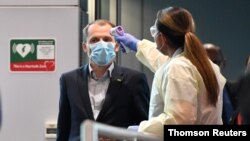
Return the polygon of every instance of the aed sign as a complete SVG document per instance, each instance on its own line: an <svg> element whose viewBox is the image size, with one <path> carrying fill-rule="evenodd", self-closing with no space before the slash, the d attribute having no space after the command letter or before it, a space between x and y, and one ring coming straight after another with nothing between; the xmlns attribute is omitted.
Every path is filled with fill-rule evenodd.
<svg viewBox="0 0 250 141"><path fill-rule="evenodd" d="M10 42L10 71L13 72L54 72L55 70L55 63L56 65L55 58L55 40L53 39L11 39Z"/></svg>

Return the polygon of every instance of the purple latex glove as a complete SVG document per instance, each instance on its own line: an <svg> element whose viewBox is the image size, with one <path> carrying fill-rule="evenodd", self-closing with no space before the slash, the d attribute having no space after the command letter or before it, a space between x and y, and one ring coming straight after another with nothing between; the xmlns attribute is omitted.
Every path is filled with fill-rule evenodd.
<svg viewBox="0 0 250 141"><path fill-rule="evenodd" d="M137 49L137 43L139 40L132 35L128 33L126 33L122 36L115 36L115 40L117 41L121 48L124 53L124 49L123 47L124 45L129 48L129 49L135 51L136 53Z"/></svg>

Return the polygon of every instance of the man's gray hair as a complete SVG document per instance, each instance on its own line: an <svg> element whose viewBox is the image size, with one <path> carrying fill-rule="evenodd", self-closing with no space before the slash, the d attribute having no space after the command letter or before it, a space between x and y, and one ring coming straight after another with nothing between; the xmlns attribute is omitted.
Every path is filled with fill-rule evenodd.
<svg viewBox="0 0 250 141"><path fill-rule="evenodd" d="M83 38L83 39L84 44L87 40L88 36L88 32L89 26L93 24L97 24L101 26L103 26L107 24L111 25L111 27L114 27L115 25L109 21L104 19L99 19L97 20L92 22L88 24L84 27L82 33L83 31L83 36L82 34Z"/></svg>

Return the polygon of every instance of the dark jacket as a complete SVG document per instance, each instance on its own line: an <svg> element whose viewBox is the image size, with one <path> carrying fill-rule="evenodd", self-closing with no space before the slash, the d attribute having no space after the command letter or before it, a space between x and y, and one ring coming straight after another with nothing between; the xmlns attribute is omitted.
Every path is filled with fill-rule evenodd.
<svg viewBox="0 0 250 141"><path fill-rule="evenodd" d="M133 70L115 65L112 74L103 106L96 120L96 121L114 126L127 128L130 125L137 125L143 120L148 120L148 115L150 94L149 89L146 78L144 74ZM80 130L80 126L83 121L87 119L94 120L88 90L88 78L89 72L88 65L85 66L64 74L63 73L60 79L60 104L59 110L57 134L57 141L71 141L77 139L77 137L79 141Z"/></svg>
<svg viewBox="0 0 250 141"><path fill-rule="evenodd" d="M229 94L232 99L233 103L233 104L235 107L236 111L232 122L235 123L237 122L237 118L239 113L241 114L242 118L242 124L250 124L250 112L249 108L250 98L250 72L249 72L240 77L236 82L228 84L229 88Z"/></svg>

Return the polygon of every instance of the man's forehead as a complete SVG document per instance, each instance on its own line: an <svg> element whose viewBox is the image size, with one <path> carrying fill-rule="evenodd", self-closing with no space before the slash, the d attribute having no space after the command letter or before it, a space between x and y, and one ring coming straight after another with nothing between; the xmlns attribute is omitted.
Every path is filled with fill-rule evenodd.
<svg viewBox="0 0 250 141"><path fill-rule="evenodd" d="M104 24L93 23L95 24L91 24L88 29L88 32L98 31L109 30L113 27L112 26L106 23Z"/></svg>

